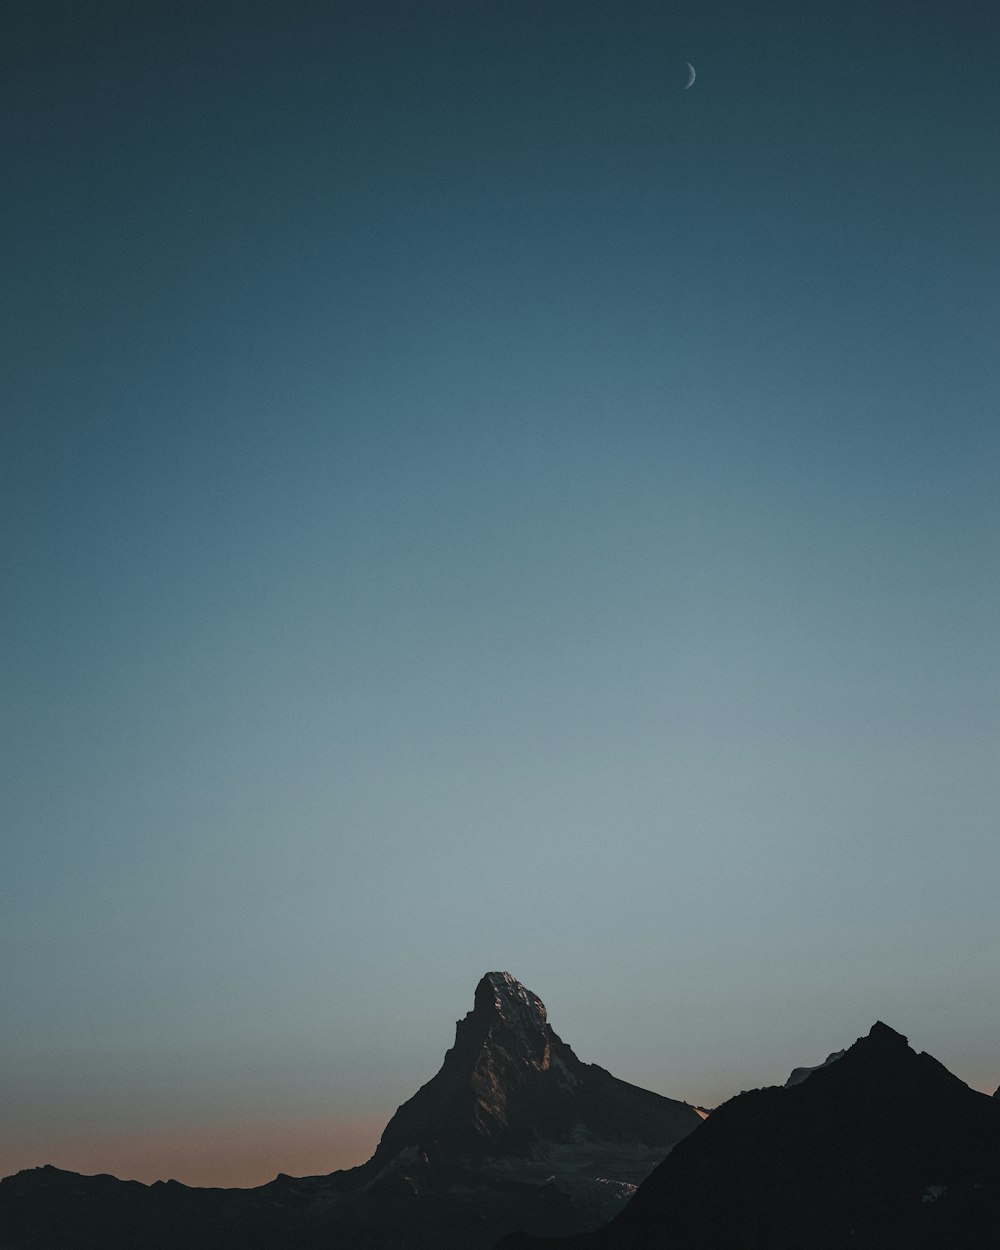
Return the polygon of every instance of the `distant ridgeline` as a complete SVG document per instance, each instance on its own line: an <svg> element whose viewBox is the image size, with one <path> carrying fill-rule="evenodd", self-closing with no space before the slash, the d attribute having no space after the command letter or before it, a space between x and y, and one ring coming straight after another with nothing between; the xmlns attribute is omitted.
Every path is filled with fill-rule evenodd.
<svg viewBox="0 0 1000 1250"><path fill-rule="evenodd" d="M627 1084L598 1066L583 1063L550 1027L543 1002L506 972L484 975L475 992L473 1010L457 1024L455 1040L439 1072L393 1115L372 1158L361 1167L324 1176L297 1179L281 1175L267 1185L247 1190L197 1189L170 1182L146 1185L40 1167L0 1181L0 1250L210 1250L308 1250L334 1246L348 1250L487 1250L514 1228L552 1236L584 1231L610 1219L673 1146L701 1124L704 1116L689 1105Z"/></svg>
<svg viewBox="0 0 1000 1250"><path fill-rule="evenodd" d="M945 1250L1000 1248L1000 1099L974 1092L927 1054L914 1054L904 1038L883 1024L815 1068L795 1068L785 1086L740 1093L711 1115L620 1081L598 1066L582 1063L551 1028L542 1002L506 972L485 975L438 1073L395 1113L370 1161L353 1170L297 1179L284 1176L249 1190L198 1189L167 1181L148 1186L107 1176L87 1177L45 1166L0 1181L0 1250L384 1250L550 1250Z"/></svg>

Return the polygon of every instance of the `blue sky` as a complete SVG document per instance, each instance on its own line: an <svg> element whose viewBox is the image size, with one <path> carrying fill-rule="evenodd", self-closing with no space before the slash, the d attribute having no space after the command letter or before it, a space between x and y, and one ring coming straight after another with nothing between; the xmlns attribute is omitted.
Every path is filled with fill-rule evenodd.
<svg viewBox="0 0 1000 1250"><path fill-rule="evenodd" d="M0 875L6 1143L0 1173L43 1162L128 1176L253 1184L281 1171L321 1171L366 1157L393 1108L434 1072L482 972L502 967L535 989L580 1057L667 1094L710 1104L849 1043L879 1016L982 1089L997 1085L998 535L998 178L988 131L998 103L995 11L985 4L634 3L54 3L10 5L1 68L4 250L2 411L4 872Z"/></svg>

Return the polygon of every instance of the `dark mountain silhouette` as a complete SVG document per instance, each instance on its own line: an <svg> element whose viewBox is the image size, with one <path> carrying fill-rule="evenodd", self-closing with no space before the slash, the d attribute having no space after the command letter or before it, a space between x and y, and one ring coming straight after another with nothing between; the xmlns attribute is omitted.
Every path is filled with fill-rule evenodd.
<svg viewBox="0 0 1000 1250"><path fill-rule="evenodd" d="M501 1243L503 1250L536 1250L549 1245L560 1250L805 1250L980 1250L1000 1246L1000 1107L997 1100L973 1091L929 1055L914 1053L902 1036L879 1021L841 1057L812 1071L798 1084L744 1092L717 1109L699 1132L680 1144L639 1189L623 1213L592 1234L549 1243L530 1237L510 1237Z"/></svg>
<svg viewBox="0 0 1000 1250"><path fill-rule="evenodd" d="M473 1010L457 1024L455 1041L437 1075L395 1112L372 1158L361 1167L320 1177L294 1178L281 1175L267 1185L247 1190L197 1189L166 1181L149 1186L105 1176L87 1177L49 1167L31 1170L0 1181L0 1250L178 1250L278 1250L328 1250L332 1245L347 1250L484 1250L514 1227L546 1235L569 1234L609 1219L677 1142L703 1121L691 1106L626 1084L596 1065L584 1064L550 1027L543 1003L508 973L486 974L476 989Z"/></svg>

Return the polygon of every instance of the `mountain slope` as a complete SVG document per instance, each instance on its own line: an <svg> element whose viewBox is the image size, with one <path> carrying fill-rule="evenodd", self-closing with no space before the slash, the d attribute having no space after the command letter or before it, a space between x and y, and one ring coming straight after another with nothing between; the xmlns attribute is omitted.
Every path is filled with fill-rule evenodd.
<svg viewBox="0 0 1000 1250"><path fill-rule="evenodd" d="M798 1067L792 1070L785 1083L786 1086L799 1084L820 1068L828 1066L842 1057L847 1052L843 1050L831 1053L820 1065Z"/></svg>

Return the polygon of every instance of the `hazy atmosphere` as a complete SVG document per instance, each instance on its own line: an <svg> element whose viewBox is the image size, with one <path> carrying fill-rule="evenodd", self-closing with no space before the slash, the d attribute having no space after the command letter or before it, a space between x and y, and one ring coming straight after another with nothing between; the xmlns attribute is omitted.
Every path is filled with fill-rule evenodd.
<svg viewBox="0 0 1000 1250"><path fill-rule="evenodd" d="M932 2L403 0L8 0L0 42L2 283L2 770L0 1176L41 1163L126 1177L245 1185L362 1162L397 1105L436 1072L485 970L506 968L545 1001L553 1027L580 1055L645 1088L708 1106L825 1058L882 1019L980 1090L999 1084L1000 423L1000 177L996 157L1000 23L993 4Z"/></svg>

